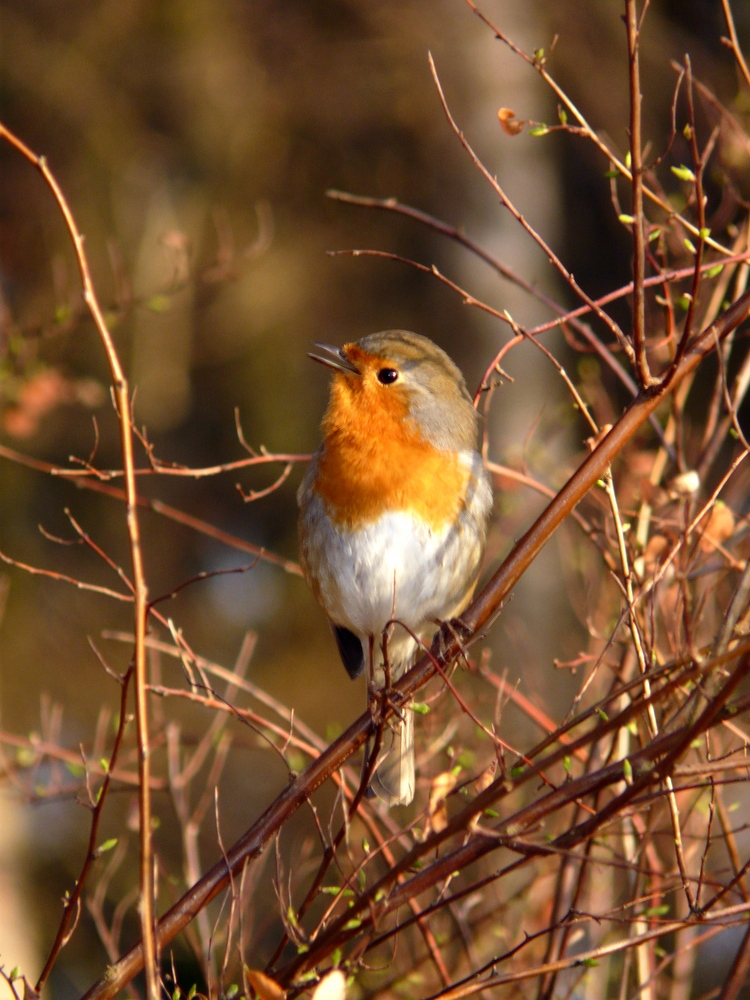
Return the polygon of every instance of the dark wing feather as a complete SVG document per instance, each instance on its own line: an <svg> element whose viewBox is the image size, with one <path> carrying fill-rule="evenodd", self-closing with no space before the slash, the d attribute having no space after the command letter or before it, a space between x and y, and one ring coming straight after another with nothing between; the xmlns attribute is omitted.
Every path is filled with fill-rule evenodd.
<svg viewBox="0 0 750 1000"><path fill-rule="evenodd" d="M355 679L360 676L364 669L364 655L361 640L352 632L343 626L331 625L340 655L345 668L351 679Z"/></svg>

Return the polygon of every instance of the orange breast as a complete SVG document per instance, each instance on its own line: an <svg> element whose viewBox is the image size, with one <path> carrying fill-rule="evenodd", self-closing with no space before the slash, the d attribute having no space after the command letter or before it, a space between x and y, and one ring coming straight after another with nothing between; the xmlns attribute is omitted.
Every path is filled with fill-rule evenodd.
<svg viewBox="0 0 750 1000"><path fill-rule="evenodd" d="M407 420L408 404L400 392L368 392L367 388L341 376L334 376L331 399L323 424L325 446L319 462L315 488L325 503L330 517L340 527L355 528L376 520L385 512L400 511L411 513L437 531L455 520L464 504L470 471L455 453L440 452L420 436L416 428Z"/></svg>

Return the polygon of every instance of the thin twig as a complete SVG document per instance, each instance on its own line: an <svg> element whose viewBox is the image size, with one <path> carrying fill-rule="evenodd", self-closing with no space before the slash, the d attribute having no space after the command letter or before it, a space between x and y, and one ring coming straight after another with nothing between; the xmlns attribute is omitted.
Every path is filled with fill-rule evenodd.
<svg viewBox="0 0 750 1000"><path fill-rule="evenodd" d="M121 685L119 720L112 750L102 783L94 802L88 843L84 862L72 892L65 894L63 915L53 943L35 987L36 993L40 994L48 979L60 952L70 938L69 932L75 915L80 908L82 896L91 867L100 855L97 846L101 816L116 765L128 719L127 706L129 686L133 671L131 666L122 678Z"/></svg>
<svg viewBox="0 0 750 1000"><path fill-rule="evenodd" d="M750 87L750 71L742 53L739 42L730 5L729 0L721 0L728 31L729 31L729 39L722 38L722 42L727 45L732 51L738 66L747 86ZM728 1000L723 995L721 1000Z"/></svg>
<svg viewBox="0 0 750 1000"><path fill-rule="evenodd" d="M145 635L147 611L147 595L137 511L137 494L134 470L132 423L130 409L130 390L95 293L83 240L67 201L45 158L37 155L16 136L0 123L0 135L34 166L38 169L53 195L62 214L74 247L83 291L83 297L96 327L109 364L119 420L126 498L126 520L130 546L134 592L134 617L135 645L134 652L136 717L139 749L140 893L140 915L145 957L148 1000L160 1000L156 968L157 957L155 927L150 779L150 759L146 681Z"/></svg>
<svg viewBox="0 0 750 1000"><path fill-rule="evenodd" d="M641 123L641 102L639 56L640 47L639 36L640 28L636 0L625 0L625 17L628 53L630 97L630 137L633 220L632 226L634 246L633 265L633 346L636 367L640 384L645 389L653 380L649 367L646 351L644 282L645 272L645 254L643 196L643 177Z"/></svg>

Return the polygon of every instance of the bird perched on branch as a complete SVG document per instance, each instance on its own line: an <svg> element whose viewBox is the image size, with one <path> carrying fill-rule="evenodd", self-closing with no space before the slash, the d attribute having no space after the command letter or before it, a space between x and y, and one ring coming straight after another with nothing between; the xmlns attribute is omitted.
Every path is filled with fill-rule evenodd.
<svg viewBox="0 0 750 1000"><path fill-rule="evenodd" d="M329 619L346 671L355 679L368 667L371 694L394 683L415 661L419 641L429 644L441 621L461 614L475 589L492 501L491 485L476 447L477 416L461 372L444 351L424 336L399 330L373 334L339 348L317 343L320 353L308 356L334 370L329 403L322 423L323 441L311 462L298 493L301 563L306 577ZM370 788L389 805L410 803L414 793L413 711L394 700L395 711L382 732ZM365 761L378 743L371 740Z"/></svg>

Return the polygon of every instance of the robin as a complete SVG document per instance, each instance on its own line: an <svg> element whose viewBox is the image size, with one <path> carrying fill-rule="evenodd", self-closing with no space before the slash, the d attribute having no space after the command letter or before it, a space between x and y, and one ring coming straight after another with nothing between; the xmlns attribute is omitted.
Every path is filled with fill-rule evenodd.
<svg viewBox="0 0 750 1000"><path fill-rule="evenodd" d="M308 355L333 370L329 403L322 423L323 441L313 458L298 492L301 565L314 593L329 619L343 664L353 680L368 666L371 691L386 688L412 665L421 641L429 644L441 621L459 615L469 602L476 584L492 501L491 485L476 447L477 415L461 372L445 352L427 338L412 332L396 330L372 334L340 348L316 343L322 354ZM389 805L410 803L414 793L413 711L402 705L382 734L370 789Z"/></svg>

